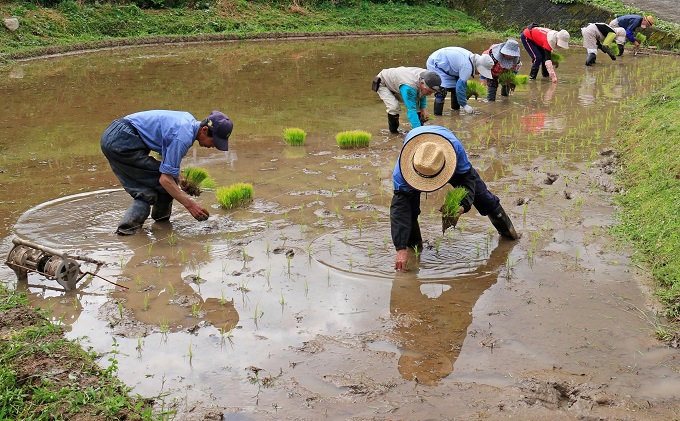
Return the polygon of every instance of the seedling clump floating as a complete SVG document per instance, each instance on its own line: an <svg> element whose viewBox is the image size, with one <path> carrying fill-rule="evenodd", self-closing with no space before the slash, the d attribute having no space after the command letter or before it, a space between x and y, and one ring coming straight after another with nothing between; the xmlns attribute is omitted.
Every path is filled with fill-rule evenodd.
<svg viewBox="0 0 680 421"><path fill-rule="evenodd" d="M288 145L297 146L303 145L306 138L306 133L304 130L297 128L285 128L284 131L284 140Z"/></svg>
<svg viewBox="0 0 680 421"><path fill-rule="evenodd" d="M370 133L363 131L344 131L346 132L341 132L336 135L336 140L340 148L345 149L351 148L355 148L368 147L372 136Z"/></svg>
<svg viewBox="0 0 680 421"><path fill-rule="evenodd" d="M232 185L219 188L216 192L216 198L221 206L226 209L231 209L252 200L253 196L253 185L246 183L236 183Z"/></svg>
<svg viewBox="0 0 680 421"><path fill-rule="evenodd" d="M215 182L209 175L206 169L198 167L187 167L181 171L180 188L188 194L192 196L200 196L203 190L215 189Z"/></svg>
<svg viewBox="0 0 680 421"><path fill-rule="evenodd" d="M447 193L444 203L440 209L442 213L442 232L445 232L448 228L456 226L459 216L459 212L460 204L467 194L467 190L462 187L456 187Z"/></svg>
<svg viewBox="0 0 680 421"><path fill-rule="evenodd" d="M472 80L467 80L467 89L466 94L468 99L474 96L476 100L480 97L487 97L487 92L486 87L479 82Z"/></svg>

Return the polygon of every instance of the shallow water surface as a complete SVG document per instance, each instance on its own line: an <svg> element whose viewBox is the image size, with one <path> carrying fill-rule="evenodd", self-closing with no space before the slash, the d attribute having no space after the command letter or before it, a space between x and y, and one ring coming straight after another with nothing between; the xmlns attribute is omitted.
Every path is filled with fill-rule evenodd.
<svg viewBox="0 0 680 421"><path fill-rule="evenodd" d="M381 68L403 65L423 66L430 51L453 44L479 52L495 41L441 35L404 38L369 37L328 40L220 43L121 49L17 63L2 71L0 109L2 159L0 175L3 247L9 252L13 236L104 261L105 265L82 264L97 276L84 278L76 291L62 292L54 282L32 273L26 288L33 306L47 308L85 345L118 360L120 377L142 395L168 394L161 401L187 419L200 419L213 410L229 419L275 419L376 417L415 419L503 415L504 410L527 415L554 411L550 419L579 414L621 416L647 400L646 417L662 419L680 407L674 392L680 385L677 355L652 338L653 322L642 290L646 277L631 271L626 250L615 250L606 230L612 221L611 139L622 120L626 100L645 96L680 73L674 57L627 54L615 62L602 55L594 68L584 68L584 49L572 47L557 72L561 82L534 81L494 103L474 99L475 116L448 111L431 122L451 128L465 145L472 162L524 235L518 242L501 241L488 220L471 210L456 227L442 234L439 210L446 190L423 196L420 221L426 246L406 273L394 273L389 221L391 174L404 135L389 135L383 103L368 87ZM207 222L197 222L177 203L170 223L147 222L140 234L120 238L112 232L131 201L116 181L99 149L99 136L114 118L152 107L186 110L201 119L213 109L225 111L236 123L228 152L192 148L182 164L205 167L220 186L243 181L254 185L255 201L236 210L222 210L209 190L196 199L212 212ZM373 134L369 149L341 150L335 144L335 133L356 128ZM281 137L286 127L300 127L308 133L305 147L286 146ZM15 274L3 265L0 275L14 284Z"/></svg>

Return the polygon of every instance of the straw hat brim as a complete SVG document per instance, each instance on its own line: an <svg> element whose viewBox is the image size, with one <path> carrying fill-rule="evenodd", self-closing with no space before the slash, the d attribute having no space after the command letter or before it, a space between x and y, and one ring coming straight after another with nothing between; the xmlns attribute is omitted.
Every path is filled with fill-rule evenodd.
<svg viewBox="0 0 680 421"><path fill-rule="evenodd" d="M412 187L423 192L431 192L437 190L445 185L451 178L455 172L456 164L456 153L450 141L444 137L440 135L432 133L422 133L410 139L402 148L399 159L401 174L405 181ZM441 148L444 154L445 161L444 168L439 173L432 177L426 177L418 173L413 166L413 158L415 153L419 146L426 142L434 142Z"/></svg>

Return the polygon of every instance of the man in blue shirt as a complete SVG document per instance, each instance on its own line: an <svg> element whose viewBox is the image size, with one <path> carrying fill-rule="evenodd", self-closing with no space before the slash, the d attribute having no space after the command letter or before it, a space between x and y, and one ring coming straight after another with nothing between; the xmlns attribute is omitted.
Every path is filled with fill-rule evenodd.
<svg viewBox="0 0 680 421"><path fill-rule="evenodd" d="M391 235L397 254L395 262L395 270L407 270L408 247L422 249L422 238L418 221L420 213L420 192L431 192L450 184L454 187L464 187L468 193L461 202L458 215L468 212L473 205L483 217L488 215L490 220L501 236L514 240L519 238L510 219L500 204L499 198L489 191L486 185L469 161L464 147L451 131L441 126L428 125L411 130L407 135L393 173L394 193L390 208Z"/></svg>
<svg viewBox="0 0 680 421"><path fill-rule="evenodd" d="M645 29L654 25L655 21L653 16L643 16L635 14L619 16L610 22L609 27L616 28L620 27L625 29L626 33L626 39L635 45L636 48L639 47L639 43L635 36L635 31L639 28ZM623 53L624 49L624 44L618 44L620 57Z"/></svg>
<svg viewBox="0 0 680 421"><path fill-rule="evenodd" d="M181 111L154 110L135 113L114 121L105 131L101 139L101 149L123 187L134 200L119 225L116 232L120 235L130 235L135 233L143 224L150 214L155 221L169 220L173 198L181 203L196 220L203 221L209 217L208 211L188 196L178 185L181 161L196 140L202 147L218 149L224 151L228 151L228 141L233 128L233 123L226 115L219 111L214 111L203 121L196 120L190 113ZM160 161L149 155L152 150L162 157Z"/></svg>

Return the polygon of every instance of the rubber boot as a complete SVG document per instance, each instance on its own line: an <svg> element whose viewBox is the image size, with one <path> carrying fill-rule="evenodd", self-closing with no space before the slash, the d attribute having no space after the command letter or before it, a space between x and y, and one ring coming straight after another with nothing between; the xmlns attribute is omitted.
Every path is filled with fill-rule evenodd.
<svg viewBox="0 0 680 421"><path fill-rule="evenodd" d="M137 229L142 226L150 214L151 206L149 203L141 199L135 199L132 204L128 209L125 214L116 231L117 235L131 235L136 233Z"/></svg>
<svg viewBox="0 0 680 421"><path fill-rule="evenodd" d="M487 92L488 92L487 96L487 100L490 101L494 101L496 100L497 88L499 86L495 85L491 86L492 85L488 85L487 88Z"/></svg>
<svg viewBox="0 0 680 421"><path fill-rule="evenodd" d="M619 51L618 56L622 56L624 52L625 45L623 44L617 44L617 45L619 49Z"/></svg>
<svg viewBox="0 0 680 421"><path fill-rule="evenodd" d="M502 85L501 90L501 96L505 97L509 96L509 94L508 89L506 85Z"/></svg>
<svg viewBox="0 0 680 421"><path fill-rule="evenodd" d="M460 110L460 105L458 101L457 96L456 89L454 88L449 88L448 90L451 94L451 109L454 110Z"/></svg>
<svg viewBox="0 0 680 421"><path fill-rule="evenodd" d="M543 78L544 77L549 77L549 73L547 68L544 61L543 63L542 61L541 66L541 70Z"/></svg>
<svg viewBox="0 0 680 421"><path fill-rule="evenodd" d="M445 100L445 97L438 94L438 95L435 96L434 103L434 115L437 116L441 116L443 113L444 104Z"/></svg>
<svg viewBox="0 0 680 421"><path fill-rule="evenodd" d="M390 133L396 134L400 132L398 132L399 122L399 115L388 114L388 124Z"/></svg>
<svg viewBox="0 0 680 421"><path fill-rule="evenodd" d="M159 194L156 203L152 207L151 213L151 217L156 221L160 222L169 220L172 211L173 197L167 194Z"/></svg>
<svg viewBox="0 0 680 421"><path fill-rule="evenodd" d="M589 53L586 60L585 65L587 66L591 66L595 64L596 64L596 54L594 53Z"/></svg>
<svg viewBox="0 0 680 421"><path fill-rule="evenodd" d="M534 66L536 67L532 67L529 75L529 79L531 80L535 80L537 76L539 69L540 66Z"/></svg>
<svg viewBox="0 0 680 421"><path fill-rule="evenodd" d="M518 239L519 237L509 217L501 206L499 205L494 212L488 215L490 220L501 236L509 239L514 240Z"/></svg>

